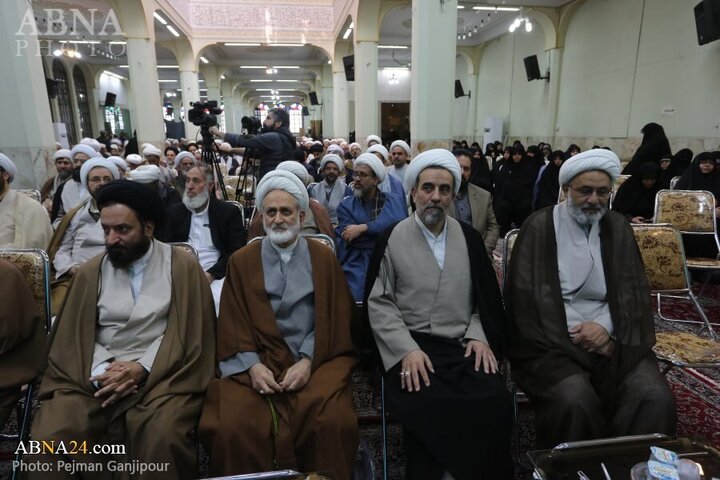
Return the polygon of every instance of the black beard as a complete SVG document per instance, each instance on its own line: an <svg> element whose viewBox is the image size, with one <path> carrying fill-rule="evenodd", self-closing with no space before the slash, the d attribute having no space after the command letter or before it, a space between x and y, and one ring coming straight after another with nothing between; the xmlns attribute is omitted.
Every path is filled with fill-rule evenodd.
<svg viewBox="0 0 720 480"><path fill-rule="evenodd" d="M267 127L263 125L263 126L260 131L260 133L266 133L271 132L275 130L274 126Z"/></svg>
<svg viewBox="0 0 720 480"><path fill-rule="evenodd" d="M107 247L107 253L111 263L115 268L126 269L134 262L141 258L149 249L151 242L151 237L145 236L137 243L132 245L121 245L117 244Z"/></svg>
<svg viewBox="0 0 720 480"><path fill-rule="evenodd" d="M77 167L73 169L72 174L72 178L77 182L81 182L80 175L80 171L81 167Z"/></svg>
<svg viewBox="0 0 720 480"><path fill-rule="evenodd" d="M60 170L57 175L60 180L64 180L69 178L72 175L73 171L71 170Z"/></svg>
<svg viewBox="0 0 720 480"><path fill-rule="evenodd" d="M8 189L8 185L9 185L8 181L0 174L0 195L1 195L5 194Z"/></svg>

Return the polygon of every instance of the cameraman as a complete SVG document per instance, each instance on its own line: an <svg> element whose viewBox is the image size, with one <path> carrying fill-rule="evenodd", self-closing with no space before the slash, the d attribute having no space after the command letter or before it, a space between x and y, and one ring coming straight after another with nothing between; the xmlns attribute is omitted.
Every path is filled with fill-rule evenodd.
<svg viewBox="0 0 720 480"><path fill-rule="evenodd" d="M289 114L284 110L277 107L269 111L264 121L260 134L252 138L247 138L241 135L222 132L216 127L210 127L210 133L227 141L231 146L255 149L258 153L260 158L260 168L258 180L262 178L267 172L274 170L277 165L283 161L293 158L293 153L296 147L296 141L289 129Z"/></svg>

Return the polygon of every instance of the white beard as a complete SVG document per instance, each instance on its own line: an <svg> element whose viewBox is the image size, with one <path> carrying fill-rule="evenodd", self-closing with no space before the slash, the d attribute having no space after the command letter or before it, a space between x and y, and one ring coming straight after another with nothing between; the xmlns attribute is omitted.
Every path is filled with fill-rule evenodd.
<svg viewBox="0 0 720 480"><path fill-rule="evenodd" d="M286 222L279 225L273 224L269 227L263 222L263 227L265 232L272 243L276 245L282 245L291 243L298 237L301 227L301 225L298 218L298 222L292 225L288 225Z"/></svg>
<svg viewBox="0 0 720 480"><path fill-rule="evenodd" d="M204 192L198 194L193 197L188 196L187 190L183 193L183 198L182 200L184 204L188 209L195 210L203 206L209 199L209 194L207 190L203 191Z"/></svg>
<svg viewBox="0 0 720 480"><path fill-rule="evenodd" d="M576 222L583 226L591 226L599 222L600 220L607 211L607 207L599 205L596 211L590 212L583 211L582 207L574 203L569 196L566 201L568 213Z"/></svg>

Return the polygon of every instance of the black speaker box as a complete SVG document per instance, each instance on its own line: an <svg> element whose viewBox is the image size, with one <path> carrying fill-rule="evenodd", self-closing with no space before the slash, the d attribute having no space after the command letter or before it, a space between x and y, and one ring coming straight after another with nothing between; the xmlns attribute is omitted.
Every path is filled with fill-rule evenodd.
<svg viewBox="0 0 720 480"><path fill-rule="evenodd" d="M354 55L349 55L344 57L343 58L343 63L345 72L346 80L349 81L355 81L354 62Z"/></svg>
<svg viewBox="0 0 720 480"><path fill-rule="evenodd" d="M309 116L310 114L309 110L307 106L303 106L302 109L302 115L305 116Z"/></svg>
<svg viewBox="0 0 720 480"><path fill-rule="evenodd" d="M528 82L529 81L541 79L541 76L539 68L538 60L536 55L526 57L523 59L527 77Z"/></svg>
<svg viewBox="0 0 720 480"><path fill-rule="evenodd" d="M116 98L116 94L109 92L106 93L106 94L104 106L107 107L114 107L115 105Z"/></svg>
<svg viewBox="0 0 720 480"><path fill-rule="evenodd" d="M697 35L699 45L703 45L720 38L720 0L703 0L694 7L694 11Z"/></svg>
<svg viewBox="0 0 720 480"><path fill-rule="evenodd" d="M309 92L309 94L310 104L314 106L317 105L319 105L317 94L316 92Z"/></svg>
<svg viewBox="0 0 720 480"><path fill-rule="evenodd" d="M454 94L455 98L457 98L465 96L463 88L460 80L456 78L455 83L454 90Z"/></svg>

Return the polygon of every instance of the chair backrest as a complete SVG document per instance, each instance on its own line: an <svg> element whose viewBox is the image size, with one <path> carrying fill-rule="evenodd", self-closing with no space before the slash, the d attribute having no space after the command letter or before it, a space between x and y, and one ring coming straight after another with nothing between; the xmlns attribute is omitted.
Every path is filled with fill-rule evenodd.
<svg viewBox="0 0 720 480"><path fill-rule="evenodd" d="M619 175L615 181L613 187L613 191L616 192L623 183L630 178L631 175Z"/></svg>
<svg viewBox="0 0 720 480"><path fill-rule="evenodd" d="M169 245L176 247L178 247L183 250L191 254L197 259L199 260L199 256L194 246L189 243L185 242L169 242Z"/></svg>
<svg viewBox="0 0 720 480"><path fill-rule="evenodd" d="M654 223L670 223L681 232L686 233L715 234L715 199L711 192L700 190L660 190L656 195L654 215Z"/></svg>
<svg viewBox="0 0 720 480"><path fill-rule="evenodd" d="M335 250L335 245L333 240L328 236L324 234L301 234L303 238L314 240L331 249L334 254ZM260 241L266 237L264 236L258 236L248 241L248 245L249 244Z"/></svg>
<svg viewBox="0 0 720 480"><path fill-rule="evenodd" d="M503 252L502 263L502 283L503 291L506 280L513 248L519 232L519 229L513 229L505 235Z"/></svg>
<svg viewBox="0 0 720 480"><path fill-rule="evenodd" d="M16 191L19 193L23 194L39 202L41 202L41 192L35 189L17 189Z"/></svg>
<svg viewBox="0 0 720 480"><path fill-rule="evenodd" d="M51 324L50 285L50 265L49 258L45 251L40 249L9 249L0 249L0 258L9 261L18 267L23 274L42 315L46 322L46 326L49 331ZM3 301L12 301L12 299L3 299Z"/></svg>
<svg viewBox="0 0 720 480"><path fill-rule="evenodd" d="M684 250L681 236L678 230L669 224L632 224L633 232L641 254L649 284L654 293L669 291L686 291L690 289Z"/></svg>
<svg viewBox="0 0 720 480"><path fill-rule="evenodd" d="M245 211L244 207L240 202L232 200L228 200L227 203L231 204L240 210L242 218L243 226L246 226L245 215Z"/></svg>
<svg viewBox="0 0 720 480"><path fill-rule="evenodd" d="M669 186L671 190L674 190L676 185L680 179L682 177L678 176L674 176L670 181L670 182Z"/></svg>

